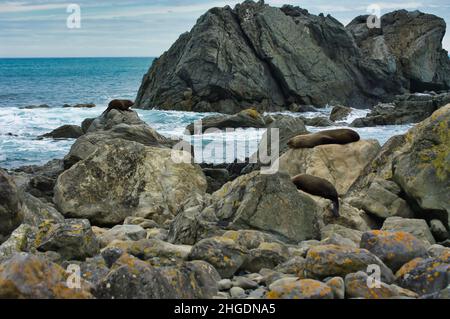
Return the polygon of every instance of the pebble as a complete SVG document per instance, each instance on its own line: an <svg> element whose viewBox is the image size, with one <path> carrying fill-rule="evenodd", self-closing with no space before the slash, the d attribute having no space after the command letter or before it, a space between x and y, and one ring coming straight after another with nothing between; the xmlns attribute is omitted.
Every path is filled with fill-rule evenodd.
<svg viewBox="0 0 450 319"><path fill-rule="evenodd" d="M245 290L258 288L258 284L254 281L245 277L234 277L234 279L232 283L234 287L239 287Z"/></svg>
<svg viewBox="0 0 450 319"><path fill-rule="evenodd" d="M218 289L221 291L228 290L232 288L233 286L233 284L230 279L223 279L218 282Z"/></svg>
<svg viewBox="0 0 450 319"><path fill-rule="evenodd" d="M231 297L237 299L241 299L246 298L246 294L244 290L245 289L243 289L239 287L234 287L230 289L230 291Z"/></svg>

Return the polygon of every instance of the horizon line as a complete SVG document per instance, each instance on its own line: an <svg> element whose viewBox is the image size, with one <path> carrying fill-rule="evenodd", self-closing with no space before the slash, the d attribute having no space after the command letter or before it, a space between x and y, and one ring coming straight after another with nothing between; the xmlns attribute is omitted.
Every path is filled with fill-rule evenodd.
<svg viewBox="0 0 450 319"><path fill-rule="evenodd" d="M0 59L54 59L75 58L158 58L155 56L19 56L15 57L9 56L0 56Z"/></svg>

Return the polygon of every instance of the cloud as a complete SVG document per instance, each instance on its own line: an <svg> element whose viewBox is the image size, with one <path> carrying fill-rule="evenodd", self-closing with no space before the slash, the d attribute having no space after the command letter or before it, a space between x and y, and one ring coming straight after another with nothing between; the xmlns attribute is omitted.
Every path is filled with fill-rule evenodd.
<svg viewBox="0 0 450 319"><path fill-rule="evenodd" d="M33 5L33 4L22 2L7 2L3 3L0 3L0 13L9 13L22 12L41 11L54 10L56 9L67 8L68 4L66 3L57 3L37 4Z"/></svg>

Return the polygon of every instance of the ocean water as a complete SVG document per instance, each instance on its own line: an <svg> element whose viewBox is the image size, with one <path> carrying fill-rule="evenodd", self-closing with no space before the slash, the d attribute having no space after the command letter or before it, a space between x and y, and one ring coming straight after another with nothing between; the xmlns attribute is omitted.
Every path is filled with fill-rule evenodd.
<svg viewBox="0 0 450 319"><path fill-rule="evenodd" d="M152 58L57 58L53 59L0 59L0 167L13 168L25 165L40 165L52 159L64 157L75 140L38 139L37 137L65 124L80 124L85 118L98 116L102 113L111 99L118 98L134 99L143 76L152 62ZM217 163L250 156L256 151L259 141L264 133L265 129L240 129L232 132L211 134L203 136L189 136L185 134L185 127L192 122L210 114L204 113L150 110L137 110L142 119L163 135L175 137L181 137L207 149L197 161L204 161ZM396 125L356 129L364 139L374 138L383 144L392 136L405 133L412 125ZM290 115L311 117L320 116L328 116L331 111L331 106L316 112L298 114L283 112ZM91 109L61 108L65 104L76 104L79 103L94 103L98 106ZM356 118L364 116L369 110L354 110L345 122L350 123ZM24 109L25 106L47 104L50 108ZM220 152L220 145L226 145L226 155ZM310 131L317 131L324 128L308 127Z"/></svg>

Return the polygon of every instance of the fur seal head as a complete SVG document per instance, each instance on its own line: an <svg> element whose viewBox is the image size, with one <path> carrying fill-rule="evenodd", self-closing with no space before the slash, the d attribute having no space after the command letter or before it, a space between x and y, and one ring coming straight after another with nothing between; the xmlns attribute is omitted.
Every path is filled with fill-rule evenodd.
<svg viewBox="0 0 450 319"><path fill-rule="evenodd" d="M328 130L315 133L311 134L299 135L293 138L288 142L288 146L293 149L308 148L313 148L320 145L334 144L338 144L342 145L351 143L356 142L360 140L360 136L357 132L350 129L336 129L334 130Z"/></svg>
<svg viewBox="0 0 450 319"><path fill-rule="evenodd" d="M310 175L305 174L301 174L296 176L292 178L292 181L298 189L312 195L321 197L332 201L333 205L332 212L335 217L339 217L339 200L338 193L335 187L328 181L322 178Z"/></svg>

